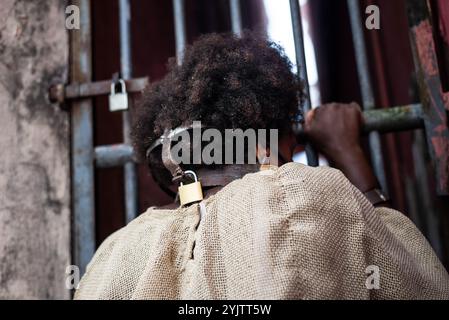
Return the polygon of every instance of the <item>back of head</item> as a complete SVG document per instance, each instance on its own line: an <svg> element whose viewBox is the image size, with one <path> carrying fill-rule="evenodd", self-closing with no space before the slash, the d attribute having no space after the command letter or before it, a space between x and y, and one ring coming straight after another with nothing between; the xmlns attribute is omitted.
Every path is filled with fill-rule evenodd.
<svg viewBox="0 0 449 320"><path fill-rule="evenodd" d="M144 94L136 111L132 134L135 149L140 159L148 163L155 179L167 185L171 179L169 172L165 170L159 155L151 153L147 158L146 151L166 130L186 125L191 125L193 121L201 121L201 125L222 131L226 129L279 129L280 134L289 130L292 117L296 117L299 112L298 106L302 98L302 84L292 72L292 65L281 47L262 36L246 32L240 38L232 34L209 34L202 37L186 49L182 65L177 65L175 59L170 59L168 73L161 81L153 83Z"/></svg>

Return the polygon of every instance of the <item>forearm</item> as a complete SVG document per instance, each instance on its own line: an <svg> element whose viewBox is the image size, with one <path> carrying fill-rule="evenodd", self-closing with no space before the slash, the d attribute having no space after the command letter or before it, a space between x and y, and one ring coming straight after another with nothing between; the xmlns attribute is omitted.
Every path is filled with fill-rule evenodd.
<svg viewBox="0 0 449 320"><path fill-rule="evenodd" d="M338 169L342 171L351 182L354 185L363 193L364 193L375 188L379 188L379 185L370 165L367 160L364 154L362 149L359 147L355 147L351 149L342 152L335 156L331 160L332 164Z"/></svg>
<svg viewBox="0 0 449 320"><path fill-rule="evenodd" d="M361 147L360 142L361 125L363 120L360 108L356 103L347 104L331 103L309 111L306 115L305 128L306 133L318 151L324 154L334 167L340 169L353 184L374 204L386 205L386 197L379 191L380 187L371 167Z"/></svg>
<svg viewBox="0 0 449 320"><path fill-rule="evenodd" d="M339 153L331 160L333 165L338 169L342 171L351 183L359 189L363 194L374 189L380 189L379 184L369 163L361 147L357 146ZM375 206L389 206L388 200L386 201Z"/></svg>

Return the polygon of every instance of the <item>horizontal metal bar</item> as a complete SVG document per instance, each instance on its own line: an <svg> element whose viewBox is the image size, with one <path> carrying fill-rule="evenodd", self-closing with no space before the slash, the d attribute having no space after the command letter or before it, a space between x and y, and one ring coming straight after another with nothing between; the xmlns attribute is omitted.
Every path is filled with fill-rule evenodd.
<svg viewBox="0 0 449 320"><path fill-rule="evenodd" d="M392 107L393 108L373 109L362 112L363 118L363 125L362 130L364 134L368 134L372 132L387 133L397 132L424 128L424 112L421 104L411 104L411 105ZM295 132L301 141L306 141L306 138L302 126Z"/></svg>
<svg viewBox="0 0 449 320"><path fill-rule="evenodd" d="M75 99L92 97L96 96L107 95L110 93L112 80L103 80L103 81L84 83L73 83L66 86L62 84L57 84L50 87L49 92L49 100L53 103L62 103L69 99ZM129 93L135 93L142 92L149 83L149 78L146 77L125 80L126 90Z"/></svg>
<svg viewBox="0 0 449 320"><path fill-rule="evenodd" d="M363 112L364 124L363 129L364 133L367 133L375 131L382 133L403 131L424 128L423 116L424 117L423 109L421 104L413 104L404 106L390 108L369 110Z"/></svg>
<svg viewBox="0 0 449 320"><path fill-rule="evenodd" d="M96 167L101 168L107 168L120 166L125 164L131 162L135 161L133 154L133 150L132 146L125 144L116 144L114 145L99 146L95 148L95 155Z"/></svg>
<svg viewBox="0 0 449 320"><path fill-rule="evenodd" d="M424 123L423 119L424 115L421 104L413 104L409 105L382 109L375 109L363 112L363 133L369 133L375 131L382 133L395 132L410 130L420 129L424 127ZM115 144L117 145L99 146L95 148L95 154L96 166L100 168L104 168L120 166L136 160L133 155L133 149L130 145L124 144ZM299 128L298 136L303 140L305 140L303 131Z"/></svg>

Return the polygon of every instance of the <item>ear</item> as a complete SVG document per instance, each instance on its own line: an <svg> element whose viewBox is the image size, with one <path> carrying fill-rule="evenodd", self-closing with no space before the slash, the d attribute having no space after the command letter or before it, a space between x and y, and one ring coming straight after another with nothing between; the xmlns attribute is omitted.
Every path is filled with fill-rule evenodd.
<svg viewBox="0 0 449 320"><path fill-rule="evenodd" d="M269 164L270 162L270 150L269 148L264 146L261 144L257 144L256 151L256 153L259 164Z"/></svg>
<svg viewBox="0 0 449 320"><path fill-rule="evenodd" d="M289 132L284 134L280 140L279 143L279 150L280 156L282 156L283 157L285 161L292 161L294 151L297 145L298 145L296 137L292 131Z"/></svg>

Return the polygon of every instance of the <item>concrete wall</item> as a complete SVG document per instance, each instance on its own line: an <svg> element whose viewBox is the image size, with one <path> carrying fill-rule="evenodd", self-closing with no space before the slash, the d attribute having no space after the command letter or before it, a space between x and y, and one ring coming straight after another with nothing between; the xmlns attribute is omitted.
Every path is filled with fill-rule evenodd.
<svg viewBox="0 0 449 320"><path fill-rule="evenodd" d="M68 34L65 28L65 0L1 0L0 11L0 298L17 299L29 298L33 299L68 298L70 293L65 288L65 267L70 264L70 192L69 159L69 115L47 101L47 90L51 82L66 80L68 67Z"/></svg>

